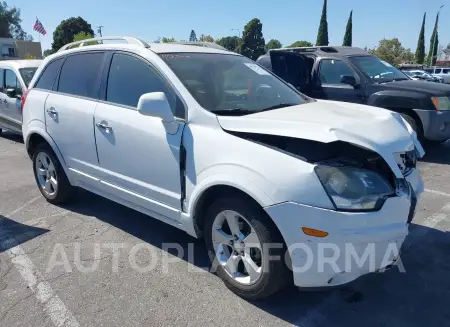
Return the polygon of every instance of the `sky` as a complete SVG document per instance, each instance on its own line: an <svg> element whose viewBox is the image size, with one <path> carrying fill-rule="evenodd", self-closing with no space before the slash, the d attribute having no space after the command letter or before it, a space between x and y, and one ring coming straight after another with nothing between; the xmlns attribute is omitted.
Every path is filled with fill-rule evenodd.
<svg viewBox="0 0 450 327"><path fill-rule="evenodd" d="M54 30L62 20L75 16L81 16L97 31L97 26L102 25L102 36L113 36L122 35L139 37L149 42L161 37L173 37L178 40L187 40L192 29L196 31L197 37L209 34L215 38L242 33L245 24L253 18L259 18L263 25L263 32L266 42L273 38L278 39L284 47L298 40L305 40L315 43L323 4L323 0L233 0L221 1L193 0L189 1L177 0L121 0L42 0L38 1L24 0L6 1L21 10L22 28L39 41L39 35L32 30L37 16L48 33L40 38L43 50L50 48ZM428 49L437 11L442 4L439 23L439 41L445 46L450 43L450 0L328 0L328 28L330 45L341 45L350 10L353 10L353 46L373 48L383 38L399 38L403 46L415 50L424 12L427 12L425 35L426 45Z"/></svg>

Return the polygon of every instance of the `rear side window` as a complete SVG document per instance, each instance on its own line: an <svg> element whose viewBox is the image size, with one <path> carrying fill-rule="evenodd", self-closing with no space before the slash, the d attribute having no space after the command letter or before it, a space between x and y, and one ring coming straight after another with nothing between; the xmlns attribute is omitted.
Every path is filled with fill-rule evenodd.
<svg viewBox="0 0 450 327"><path fill-rule="evenodd" d="M53 84L57 76L59 70L62 64L64 58L60 58L58 59L53 61L48 64L39 78L35 86L37 88L43 89L46 90L51 90L53 86Z"/></svg>
<svg viewBox="0 0 450 327"><path fill-rule="evenodd" d="M435 74L439 74L442 73L442 69L435 69Z"/></svg>
<svg viewBox="0 0 450 327"><path fill-rule="evenodd" d="M445 74L449 74L450 73L450 69L443 69L443 73Z"/></svg>
<svg viewBox="0 0 450 327"><path fill-rule="evenodd" d="M9 69L5 69L5 90L12 89L14 89L16 93L17 94L21 95L22 93L21 85L20 84L17 78L17 76L15 72Z"/></svg>
<svg viewBox="0 0 450 327"><path fill-rule="evenodd" d="M58 91L69 94L79 96L98 99L99 94L101 70L102 69L104 54L103 52L98 52L94 53L86 53L69 56L64 63L63 67L62 67L59 80Z"/></svg>

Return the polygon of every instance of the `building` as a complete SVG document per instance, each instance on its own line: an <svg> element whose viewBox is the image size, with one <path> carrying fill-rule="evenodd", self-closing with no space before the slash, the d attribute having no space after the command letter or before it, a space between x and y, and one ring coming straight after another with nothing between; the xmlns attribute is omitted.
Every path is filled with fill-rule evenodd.
<svg viewBox="0 0 450 327"><path fill-rule="evenodd" d="M436 63L437 66L441 66L450 67L450 49L446 48L448 49L443 49L439 55L437 60Z"/></svg>
<svg viewBox="0 0 450 327"><path fill-rule="evenodd" d="M0 54L2 60L13 59L43 59L42 50L40 42L27 41L21 40L16 40L9 38L0 38Z"/></svg>

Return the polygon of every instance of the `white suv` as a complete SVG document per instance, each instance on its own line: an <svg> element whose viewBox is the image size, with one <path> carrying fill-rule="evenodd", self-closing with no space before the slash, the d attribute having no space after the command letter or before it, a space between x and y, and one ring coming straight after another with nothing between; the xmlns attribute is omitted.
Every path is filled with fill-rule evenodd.
<svg viewBox="0 0 450 327"><path fill-rule="evenodd" d="M218 274L230 289L246 299L264 299L292 281L299 287L318 287L344 284L364 274L393 265L398 256L392 245L398 250L407 234L423 184L416 166L416 158L425 154L416 135L399 114L379 108L348 103L314 100L303 95L274 75L241 55L214 48L180 44L148 44L138 39L123 37L127 44L83 45L69 50L65 48L45 60L24 96L23 131L27 151L32 159L35 178L42 195L51 203L57 204L70 199L75 187L81 187L179 228L196 237L203 237ZM377 247L370 260L347 267L348 255L363 257L371 244Z"/></svg>

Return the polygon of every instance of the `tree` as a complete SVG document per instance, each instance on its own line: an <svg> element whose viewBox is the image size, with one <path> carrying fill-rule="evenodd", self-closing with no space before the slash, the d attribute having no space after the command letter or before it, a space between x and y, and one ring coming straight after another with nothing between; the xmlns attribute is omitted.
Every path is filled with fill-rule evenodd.
<svg viewBox="0 0 450 327"><path fill-rule="evenodd" d="M352 46L352 12L351 10L346 27L346 30L343 42L343 46Z"/></svg>
<svg viewBox="0 0 450 327"><path fill-rule="evenodd" d="M44 58L54 53L55 52L51 49L46 49L45 51L44 49L43 56Z"/></svg>
<svg viewBox="0 0 450 327"><path fill-rule="evenodd" d="M273 39L272 39L267 43L266 48L269 49L277 49L282 47L282 45L279 40Z"/></svg>
<svg viewBox="0 0 450 327"><path fill-rule="evenodd" d="M397 66L404 62L413 61L414 55L410 49L405 49L401 44L397 37L393 39L384 39L380 41L378 47L373 49L369 50L370 53L387 62L393 65Z"/></svg>
<svg viewBox="0 0 450 327"><path fill-rule="evenodd" d="M81 41L87 39L93 38L93 35L85 32L80 32L76 34L75 34L72 42Z"/></svg>
<svg viewBox="0 0 450 327"><path fill-rule="evenodd" d="M326 46L329 44L328 35L327 13L327 0L324 0L324 2L318 32L316 44L318 46Z"/></svg>
<svg viewBox="0 0 450 327"><path fill-rule="evenodd" d="M239 47L239 53L255 61L261 55L265 54L265 42L262 31L262 24L258 18L254 18L245 25L242 38L242 42Z"/></svg>
<svg viewBox="0 0 450 327"><path fill-rule="evenodd" d="M196 35L195 31L193 30L192 29L190 35L189 40L190 42L194 42L198 41Z"/></svg>
<svg viewBox="0 0 450 327"><path fill-rule="evenodd" d="M0 37L5 38L13 38L19 40L33 40L32 36L28 34L22 29L21 24L22 20L20 16L20 10L15 7L9 7L7 3L4 1L0 3Z"/></svg>
<svg viewBox="0 0 450 327"><path fill-rule="evenodd" d="M81 32L85 32L87 34L94 35L94 32L91 27L91 24L89 24L81 17L73 17L62 21L56 28L53 34L53 39L52 48L55 52L63 46L73 41L75 35Z"/></svg>
<svg viewBox="0 0 450 327"><path fill-rule="evenodd" d="M437 58L439 40L438 39L438 31L437 31L439 16L439 12L436 17L435 24L432 35L430 41L430 48L429 53L427 59L427 64L431 63L431 66L435 65Z"/></svg>
<svg viewBox="0 0 450 327"><path fill-rule="evenodd" d="M173 37L169 38L165 37L162 37L161 40L162 43L165 43L176 42L176 41Z"/></svg>
<svg viewBox="0 0 450 327"><path fill-rule="evenodd" d="M299 47L311 47L314 45L311 42L307 41L297 41L288 46L288 48Z"/></svg>
<svg viewBox="0 0 450 327"><path fill-rule="evenodd" d="M424 62L425 56L425 27L426 17L426 13L424 13L422 24L419 35L417 47L415 54L415 59L416 63L421 64L425 63Z"/></svg>
<svg viewBox="0 0 450 327"><path fill-rule="evenodd" d="M205 35L203 34L201 35L199 40L202 42L209 42L213 43L214 42L214 38L210 35Z"/></svg>
<svg viewBox="0 0 450 327"><path fill-rule="evenodd" d="M223 37L217 40L216 41L217 44L227 49L227 50L237 52L240 44L241 40L238 36L226 36L228 37Z"/></svg>

